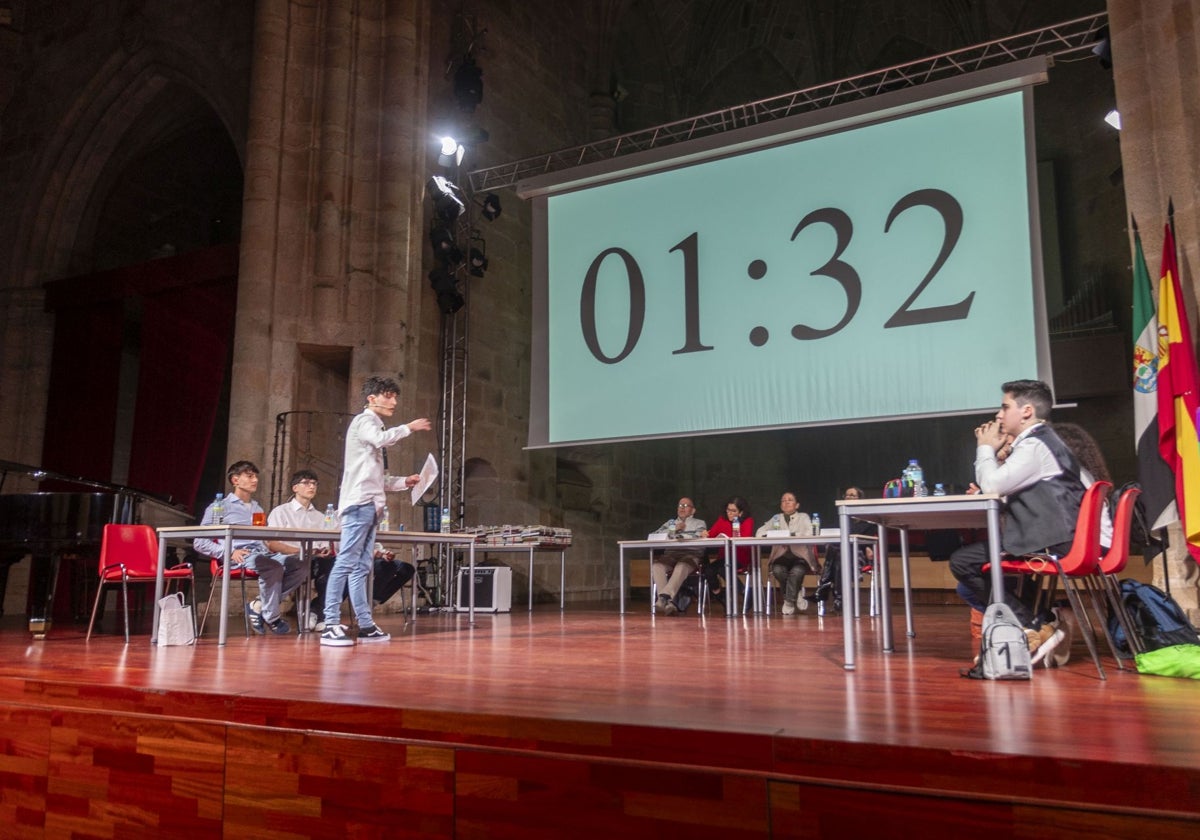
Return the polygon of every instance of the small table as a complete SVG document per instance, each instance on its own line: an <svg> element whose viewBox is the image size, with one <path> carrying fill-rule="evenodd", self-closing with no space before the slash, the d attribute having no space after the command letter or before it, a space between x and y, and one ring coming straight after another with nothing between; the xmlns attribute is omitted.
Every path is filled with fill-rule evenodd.
<svg viewBox="0 0 1200 840"><path fill-rule="evenodd" d="M808 535L792 535L776 537L736 537L731 539L735 549L742 546L756 546L760 548L779 545L811 545L816 546L841 544L841 531L837 529L823 529L820 534ZM751 573L755 587L754 608L756 612L762 612L761 592L762 588L761 563L751 563ZM850 539L854 554L849 556L856 556L859 543L863 541L875 542L877 537L864 535L851 534Z"/></svg>
<svg viewBox="0 0 1200 840"><path fill-rule="evenodd" d="M970 495L910 497L875 499L843 500L837 501L843 558L850 556L849 521L854 518L877 524L879 540L877 566L881 587L880 612L883 625L883 651L894 652L889 594L890 588L886 528L895 528L900 534L903 582L908 635L915 635L912 620L912 601L907 530L978 528L987 527L993 601L1003 596L1003 574L1000 562L1000 512L1002 501L999 494L982 494ZM844 668L851 671L855 666L855 644L852 613L843 609L844 648ZM851 564L842 563L842 593L848 592L853 583Z"/></svg>
<svg viewBox="0 0 1200 840"><path fill-rule="evenodd" d="M275 540L301 544L301 559L307 561L311 543L328 541L337 533L330 530L223 524L157 528L159 553L151 643L156 644L160 613L159 600L163 597L166 544L171 539L186 540L205 538L223 543L223 567L229 569L234 539L262 541ZM468 551L470 573L473 577L475 558L475 536L470 534L413 532L406 531L376 531L376 541L384 546L411 543L423 544L436 543L465 546ZM227 638L227 607L230 575L222 574L218 645L225 645ZM468 623L474 625L474 588L470 587Z"/></svg>
<svg viewBox="0 0 1200 840"><path fill-rule="evenodd" d="M565 610L565 553L568 545L554 545L534 543L515 543L493 544L476 542L475 547L475 553L484 555L491 554L515 553L528 555L528 575L529 579L528 594L528 609L532 612L533 604L533 575L534 557L536 553L558 553L560 562L560 610ZM460 553L464 548L456 546L453 550Z"/></svg>
<svg viewBox="0 0 1200 840"><path fill-rule="evenodd" d="M626 590L625 585L625 549L650 549L652 565L654 551L682 550L684 546L700 548L719 547L725 549L726 581L733 581L732 571L735 565L733 552L729 550L729 538L722 536L716 537L685 539L650 539L618 541L619 557L620 613L624 615ZM740 614L736 598L728 597L726 616L733 617ZM728 591L732 592L734 587L728 586Z"/></svg>

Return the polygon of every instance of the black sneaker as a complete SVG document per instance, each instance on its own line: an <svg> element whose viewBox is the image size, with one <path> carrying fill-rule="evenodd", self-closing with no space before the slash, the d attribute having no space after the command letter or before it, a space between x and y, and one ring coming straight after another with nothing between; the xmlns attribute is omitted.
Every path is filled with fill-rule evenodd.
<svg viewBox="0 0 1200 840"><path fill-rule="evenodd" d="M358 641L362 643L385 642L390 641L390 634L373 625L365 628L360 628L358 634Z"/></svg>
<svg viewBox="0 0 1200 840"><path fill-rule="evenodd" d="M291 633L291 628L288 622L281 617L273 621L265 622L265 628L270 630L271 633L277 635L285 635Z"/></svg>
<svg viewBox="0 0 1200 840"><path fill-rule="evenodd" d="M245 605L245 610L251 630L258 635L265 635L265 630L264 621L261 612L254 608L255 601L251 601Z"/></svg>
<svg viewBox="0 0 1200 840"><path fill-rule="evenodd" d="M320 639L321 646L354 646L356 642L354 638L350 637L346 632L347 628L344 625L336 624L326 628L322 633Z"/></svg>

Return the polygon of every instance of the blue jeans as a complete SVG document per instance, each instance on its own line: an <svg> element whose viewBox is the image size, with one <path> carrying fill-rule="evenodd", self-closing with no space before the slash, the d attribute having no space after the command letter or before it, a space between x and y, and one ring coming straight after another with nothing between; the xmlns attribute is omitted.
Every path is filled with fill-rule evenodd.
<svg viewBox="0 0 1200 840"><path fill-rule="evenodd" d="M368 628L374 625L367 585L372 566L377 520L377 512L372 502L347 508L341 516L341 536L337 556L327 582L324 609L325 624L328 628L340 623L340 612L342 593L348 587L350 602L359 627Z"/></svg>

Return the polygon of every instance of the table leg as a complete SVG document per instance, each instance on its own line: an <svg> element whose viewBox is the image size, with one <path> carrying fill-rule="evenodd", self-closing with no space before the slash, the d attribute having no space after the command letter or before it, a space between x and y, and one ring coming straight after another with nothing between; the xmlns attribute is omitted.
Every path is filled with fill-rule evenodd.
<svg viewBox="0 0 1200 840"><path fill-rule="evenodd" d="M529 551L528 580L529 584L528 601L528 610L532 612L533 578L534 549L531 547Z"/></svg>
<svg viewBox="0 0 1200 840"><path fill-rule="evenodd" d="M475 623L474 613L475 611L475 589L474 582L475 560L475 548L474 543L470 543L468 550L469 571L468 576L469 600L468 624L473 627Z"/></svg>
<svg viewBox="0 0 1200 840"><path fill-rule="evenodd" d="M894 652L894 644L890 598L890 564L886 549L886 528L879 524L878 531L880 550L878 554L881 561L877 570L880 576L881 593L880 606L880 615L882 623L882 644L884 652ZM907 550L906 533L904 529L900 529L902 562L907 564Z"/></svg>
<svg viewBox="0 0 1200 840"><path fill-rule="evenodd" d="M560 611L565 611L565 549L560 552Z"/></svg>
<svg viewBox="0 0 1200 840"><path fill-rule="evenodd" d="M623 545L619 545L619 611L622 615L626 612L625 607L625 600L626 596L625 585L625 550ZM653 553L651 549L651 565L653 561Z"/></svg>
<svg viewBox="0 0 1200 840"><path fill-rule="evenodd" d="M155 645L157 641L161 608L159 603L164 593L164 571L166 555L166 542L160 535L158 542L158 557L156 575L151 640L151 644ZM195 591L190 593L194 602L195 596ZM193 590L195 589L193 577Z"/></svg>
<svg viewBox="0 0 1200 840"><path fill-rule="evenodd" d="M992 602L998 602L1003 600L1004 587L1003 572L1001 565L1000 520L999 505L988 507L987 514L987 520L988 542L992 588Z"/></svg>
<svg viewBox="0 0 1200 840"><path fill-rule="evenodd" d="M907 529L901 529L901 535L902 557L903 557L902 574L906 615L906 632L909 637L915 637L912 594L909 545Z"/></svg>
<svg viewBox="0 0 1200 840"><path fill-rule="evenodd" d="M850 515L839 508L840 549L842 561L841 565L842 617L844 640L844 670L855 670L855 630L851 607L848 600L851 594L851 586L855 583L856 560L850 552Z"/></svg>
<svg viewBox="0 0 1200 840"><path fill-rule="evenodd" d="M218 644L225 645L227 638L227 612L230 574L231 570L232 540L231 534L227 531L223 541L223 560L222 589L219 620L218 625L219 629Z"/></svg>

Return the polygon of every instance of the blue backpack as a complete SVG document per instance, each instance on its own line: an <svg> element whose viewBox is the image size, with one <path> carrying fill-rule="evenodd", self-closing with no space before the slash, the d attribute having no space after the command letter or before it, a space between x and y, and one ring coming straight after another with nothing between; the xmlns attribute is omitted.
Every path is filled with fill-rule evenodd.
<svg viewBox="0 0 1200 840"><path fill-rule="evenodd" d="M1183 644L1200 644L1200 637L1179 606L1170 596L1154 586L1127 579L1121 581L1122 597L1133 624L1133 630L1142 640L1147 651ZM1117 617L1114 613L1108 620L1110 633L1119 651L1124 655L1132 657L1128 641Z"/></svg>

